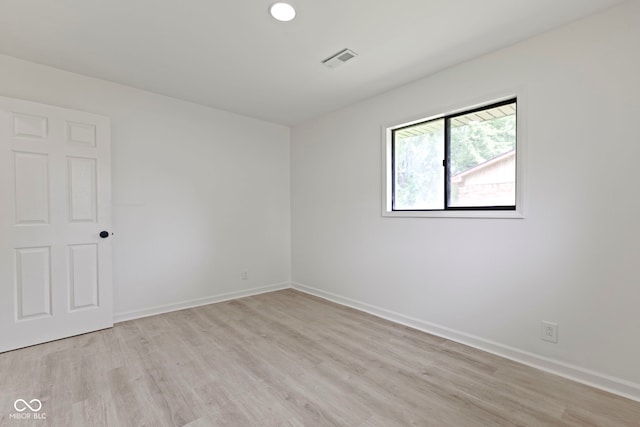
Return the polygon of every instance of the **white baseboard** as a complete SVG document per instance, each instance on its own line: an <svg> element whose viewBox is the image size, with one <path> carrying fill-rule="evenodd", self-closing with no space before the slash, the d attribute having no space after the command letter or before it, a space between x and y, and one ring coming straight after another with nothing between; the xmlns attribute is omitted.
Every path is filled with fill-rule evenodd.
<svg viewBox="0 0 640 427"><path fill-rule="evenodd" d="M151 316L170 312L185 309L236 299L259 294L264 293L291 288L291 284L288 282L274 284L245 290L230 292L169 304L156 306L143 309L114 313L114 323L122 322L139 318Z"/></svg>
<svg viewBox="0 0 640 427"><path fill-rule="evenodd" d="M553 374L640 402L640 384L634 383L573 365L508 346L408 316L335 294L294 282L290 285L294 289L346 306L437 336L444 338L530 366Z"/></svg>

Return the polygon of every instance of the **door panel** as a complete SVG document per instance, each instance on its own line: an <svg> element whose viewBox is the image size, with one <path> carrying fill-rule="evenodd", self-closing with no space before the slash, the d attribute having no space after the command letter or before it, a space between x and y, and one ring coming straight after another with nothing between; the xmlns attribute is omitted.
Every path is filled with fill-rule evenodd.
<svg viewBox="0 0 640 427"><path fill-rule="evenodd" d="M50 267L50 247L42 247L40 248L17 248L15 252L16 254L16 283L17 287L15 295L16 299L15 303L17 318L18 321L39 317L47 317L51 315L51 290Z"/></svg>
<svg viewBox="0 0 640 427"><path fill-rule="evenodd" d="M69 245L69 275L70 284L69 288L70 292L70 310L98 307L99 284L98 271L98 249L97 244L85 244L81 245Z"/></svg>
<svg viewBox="0 0 640 427"><path fill-rule="evenodd" d="M48 156L45 154L22 152L14 152L15 178L15 196L16 224L22 225L33 224L45 224L49 223L49 187Z"/></svg>
<svg viewBox="0 0 640 427"><path fill-rule="evenodd" d="M97 210L96 163L95 159L88 158L68 157L67 162L68 173L69 215L70 222L97 222L96 212Z"/></svg>
<svg viewBox="0 0 640 427"><path fill-rule="evenodd" d="M0 97L0 199L5 201L0 206L0 352L83 333L112 326L111 237L103 239L98 234L103 230L111 231L110 144L110 123L107 117L4 97Z"/></svg>

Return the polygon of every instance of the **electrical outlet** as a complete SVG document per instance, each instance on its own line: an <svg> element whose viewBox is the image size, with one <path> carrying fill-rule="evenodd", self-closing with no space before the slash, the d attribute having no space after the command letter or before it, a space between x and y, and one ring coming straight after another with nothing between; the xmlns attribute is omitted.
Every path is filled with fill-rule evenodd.
<svg viewBox="0 0 640 427"><path fill-rule="evenodd" d="M249 273L248 269L243 269L242 272L241 276L242 280L248 280L248 277Z"/></svg>
<svg viewBox="0 0 640 427"><path fill-rule="evenodd" d="M546 321L542 321L541 326L541 339L547 341L554 343L558 343L558 324L556 323Z"/></svg>

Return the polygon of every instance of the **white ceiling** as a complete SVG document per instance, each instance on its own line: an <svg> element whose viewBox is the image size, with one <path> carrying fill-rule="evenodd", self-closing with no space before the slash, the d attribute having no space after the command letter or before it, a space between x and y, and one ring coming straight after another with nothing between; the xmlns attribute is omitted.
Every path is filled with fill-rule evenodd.
<svg viewBox="0 0 640 427"><path fill-rule="evenodd" d="M611 6L623 0L290 0L299 13L294 21L286 23L274 21L267 12L272 0L0 0L0 53L277 123L292 125L401 85L449 66L491 51ZM325 68L320 62L343 48L354 49L360 56L336 69Z"/></svg>

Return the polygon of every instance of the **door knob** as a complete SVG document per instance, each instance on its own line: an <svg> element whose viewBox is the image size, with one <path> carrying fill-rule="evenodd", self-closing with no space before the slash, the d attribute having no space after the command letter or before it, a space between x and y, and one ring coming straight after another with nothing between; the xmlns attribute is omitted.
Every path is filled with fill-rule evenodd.
<svg viewBox="0 0 640 427"><path fill-rule="evenodd" d="M105 238L109 237L110 233L107 231L101 231L99 234L100 237L104 239Z"/></svg>

